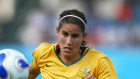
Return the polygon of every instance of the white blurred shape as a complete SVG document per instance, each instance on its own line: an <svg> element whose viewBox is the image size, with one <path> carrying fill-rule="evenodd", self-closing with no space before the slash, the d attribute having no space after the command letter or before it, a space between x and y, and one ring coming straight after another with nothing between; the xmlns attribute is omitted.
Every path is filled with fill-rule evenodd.
<svg viewBox="0 0 140 79"><path fill-rule="evenodd" d="M95 12L100 16L103 18L109 19L113 19L116 18L116 11L117 7L121 4L123 0L98 0L95 2L97 3L93 5L95 5L95 9L96 11ZM94 8L94 7L93 6L93 8Z"/></svg>
<svg viewBox="0 0 140 79"><path fill-rule="evenodd" d="M15 9L15 0L0 0L0 20L1 22L5 22L9 21L13 18Z"/></svg>

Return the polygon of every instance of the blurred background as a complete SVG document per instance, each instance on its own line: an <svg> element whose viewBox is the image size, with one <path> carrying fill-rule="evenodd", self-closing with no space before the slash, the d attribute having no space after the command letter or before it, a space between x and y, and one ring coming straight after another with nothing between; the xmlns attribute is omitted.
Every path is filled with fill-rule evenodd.
<svg viewBox="0 0 140 79"><path fill-rule="evenodd" d="M41 42L55 43L57 42L57 38L56 36L55 29L58 25L59 21L59 15L63 10L70 9L77 9L83 12L84 12L87 17L87 27L86 31L88 32L88 35L86 40L88 43L90 45L95 49L106 54L113 62L115 67L118 78L119 79L139 79L138 75L140 74L140 23L140 0L0 0L0 50L2 49L11 48L16 49L22 52L26 57L29 63L31 63L32 57L32 52ZM41 74L40 76L35 79L41 79Z"/></svg>

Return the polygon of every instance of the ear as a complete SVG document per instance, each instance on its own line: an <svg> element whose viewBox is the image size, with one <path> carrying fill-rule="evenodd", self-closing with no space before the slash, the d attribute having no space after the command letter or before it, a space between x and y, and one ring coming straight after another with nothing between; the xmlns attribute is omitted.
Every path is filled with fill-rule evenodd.
<svg viewBox="0 0 140 79"><path fill-rule="evenodd" d="M58 38L59 31L58 26L56 29L56 34Z"/></svg>
<svg viewBox="0 0 140 79"><path fill-rule="evenodd" d="M87 32L85 32L83 36L83 39L84 41L87 36Z"/></svg>

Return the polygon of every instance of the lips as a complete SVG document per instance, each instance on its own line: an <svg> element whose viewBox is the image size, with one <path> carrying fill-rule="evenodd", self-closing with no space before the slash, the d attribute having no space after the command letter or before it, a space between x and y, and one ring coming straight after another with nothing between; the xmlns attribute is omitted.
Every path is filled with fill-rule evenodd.
<svg viewBox="0 0 140 79"><path fill-rule="evenodd" d="M72 50L72 48L68 47L64 47L64 51L67 52L71 52Z"/></svg>
<svg viewBox="0 0 140 79"><path fill-rule="evenodd" d="M64 49L67 49L72 50L70 47L64 47Z"/></svg>

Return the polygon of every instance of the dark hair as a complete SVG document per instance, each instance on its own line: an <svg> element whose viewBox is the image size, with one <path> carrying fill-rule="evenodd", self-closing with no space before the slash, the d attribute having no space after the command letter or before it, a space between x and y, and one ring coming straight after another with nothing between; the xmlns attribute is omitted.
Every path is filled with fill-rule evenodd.
<svg viewBox="0 0 140 79"><path fill-rule="evenodd" d="M75 24L79 26L83 34L85 33L85 27L87 26L85 26L87 22L86 18L83 12L79 12L81 11L74 9L70 9L72 10L66 10L61 13L60 16L59 20L63 17L67 15L74 15L79 17L86 23L84 24L80 19L73 17L71 17L71 16L63 18L59 23L58 30L61 30L59 29L63 27L61 26L65 23ZM81 44L82 45L86 45L86 42L83 40Z"/></svg>

